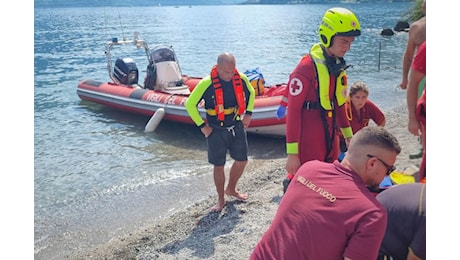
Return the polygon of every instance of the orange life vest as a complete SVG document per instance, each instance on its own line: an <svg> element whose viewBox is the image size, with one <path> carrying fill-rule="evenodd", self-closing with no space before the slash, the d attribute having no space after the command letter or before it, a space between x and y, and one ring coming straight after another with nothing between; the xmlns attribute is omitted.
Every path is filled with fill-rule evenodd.
<svg viewBox="0 0 460 260"><path fill-rule="evenodd" d="M220 80L218 76L217 68L218 67L214 66L211 71L211 76L212 82L214 86L215 92L215 108L218 118L221 122L224 121L225 116L224 107L224 100L222 86ZM244 93L243 89L242 80L236 68L232 80L233 87L236 97L238 109L238 115L243 114L246 109Z"/></svg>

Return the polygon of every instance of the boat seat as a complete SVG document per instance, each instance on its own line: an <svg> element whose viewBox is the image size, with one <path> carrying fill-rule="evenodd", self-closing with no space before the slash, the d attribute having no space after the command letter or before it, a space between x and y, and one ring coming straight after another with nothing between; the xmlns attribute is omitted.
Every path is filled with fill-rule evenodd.
<svg viewBox="0 0 460 260"><path fill-rule="evenodd" d="M162 62L156 63L156 73L157 77L156 79L155 90L159 90L170 93L175 93L180 92L180 94L190 94L189 88L186 84L185 86L183 81L180 69L176 61L164 61Z"/></svg>

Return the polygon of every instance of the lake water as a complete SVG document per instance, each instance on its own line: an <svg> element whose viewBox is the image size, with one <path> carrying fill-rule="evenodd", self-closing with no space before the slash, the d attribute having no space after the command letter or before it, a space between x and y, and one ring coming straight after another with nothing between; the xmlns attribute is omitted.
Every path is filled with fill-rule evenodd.
<svg viewBox="0 0 460 260"><path fill-rule="evenodd" d="M211 6L151 7L35 9L34 50L34 247L35 259L62 259L78 250L105 243L115 236L122 235L204 198L215 195L211 166L207 163L205 139L196 127L163 122L154 133L144 133L144 127L149 118L115 111L96 104L81 101L76 94L77 85L82 79L108 80L104 51L106 40L113 38L131 38L135 30L152 46L165 43L174 46L183 74L202 77L206 75L215 63L217 55L223 51L233 52L237 59L237 67L241 71L258 67L269 84L286 82L290 73L301 58L318 39L316 33L321 17L330 5L250 5L246 6ZM405 92L395 88L400 80L402 56L407 39L407 33L398 33L390 38L379 35L383 28L393 28L412 3L379 3L375 4L342 4L357 13L362 27L362 35L356 39L346 57L347 62L355 66L348 70L349 82L365 80L370 88L370 98L385 111L405 103ZM249 135L250 161L284 157L284 139ZM144 53L134 54L122 49L118 56L134 58L143 78L146 65Z"/></svg>

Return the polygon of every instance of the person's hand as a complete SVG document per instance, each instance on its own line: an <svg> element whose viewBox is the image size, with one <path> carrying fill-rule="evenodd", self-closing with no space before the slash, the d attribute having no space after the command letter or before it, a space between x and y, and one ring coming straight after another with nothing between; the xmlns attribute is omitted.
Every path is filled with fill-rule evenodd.
<svg viewBox="0 0 460 260"><path fill-rule="evenodd" d="M351 141L351 138L346 138L345 141L347 149L348 149Z"/></svg>
<svg viewBox="0 0 460 260"><path fill-rule="evenodd" d="M249 126L250 122L252 117L250 117L252 116L248 114L244 114L242 120L242 121L244 128L250 127Z"/></svg>
<svg viewBox="0 0 460 260"><path fill-rule="evenodd" d="M408 81L407 79L402 79L401 83L399 84L400 88L404 90L407 89L407 85Z"/></svg>
<svg viewBox="0 0 460 260"><path fill-rule="evenodd" d="M202 133L203 133L206 138L212 133L213 129L213 128L207 125L205 126L200 129Z"/></svg>
<svg viewBox="0 0 460 260"><path fill-rule="evenodd" d="M279 120L285 117L286 115L286 108L287 107L283 106L280 105L277 110L276 113L277 119Z"/></svg>
<svg viewBox="0 0 460 260"><path fill-rule="evenodd" d="M286 166L285 170L286 168L287 173L294 175L295 175L297 171L301 164L300 162L300 158L295 154L288 154L287 159Z"/></svg>
<svg viewBox="0 0 460 260"><path fill-rule="evenodd" d="M416 136L421 136L421 128L419 122L415 119L409 119L408 125L408 129L410 133Z"/></svg>

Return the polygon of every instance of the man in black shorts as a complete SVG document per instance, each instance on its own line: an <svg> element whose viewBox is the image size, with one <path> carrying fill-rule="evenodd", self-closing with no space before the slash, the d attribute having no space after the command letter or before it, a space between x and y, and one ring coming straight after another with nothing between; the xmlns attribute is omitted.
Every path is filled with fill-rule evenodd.
<svg viewBox="0 0 460 260"><path fill-rule="evenodd" d="M225 198L225 194L236 198L243 201L247 200L248 195L237 191L236 187L237 183L243 172L248 160L248 149L247 138L245 128L249 126L254 105L255 92L246 75L237 71L235 57L229 53L223 53L218 56L217 63L212 69L210 75L202 79L196 86L187 100L185 106L191 118L207 139L208 151L208 162L214 165L214 180L218 196L218 201L216 205L211 208L211 212L220 212L224 207L226 203ZM227 151L229 151L231 157L234 161L230 170L228 183L225 189L225 174L224 170L226 159ZM206 121L202 119L197 108L202 99L204 102L204 107L206 110Z"/></svg>

